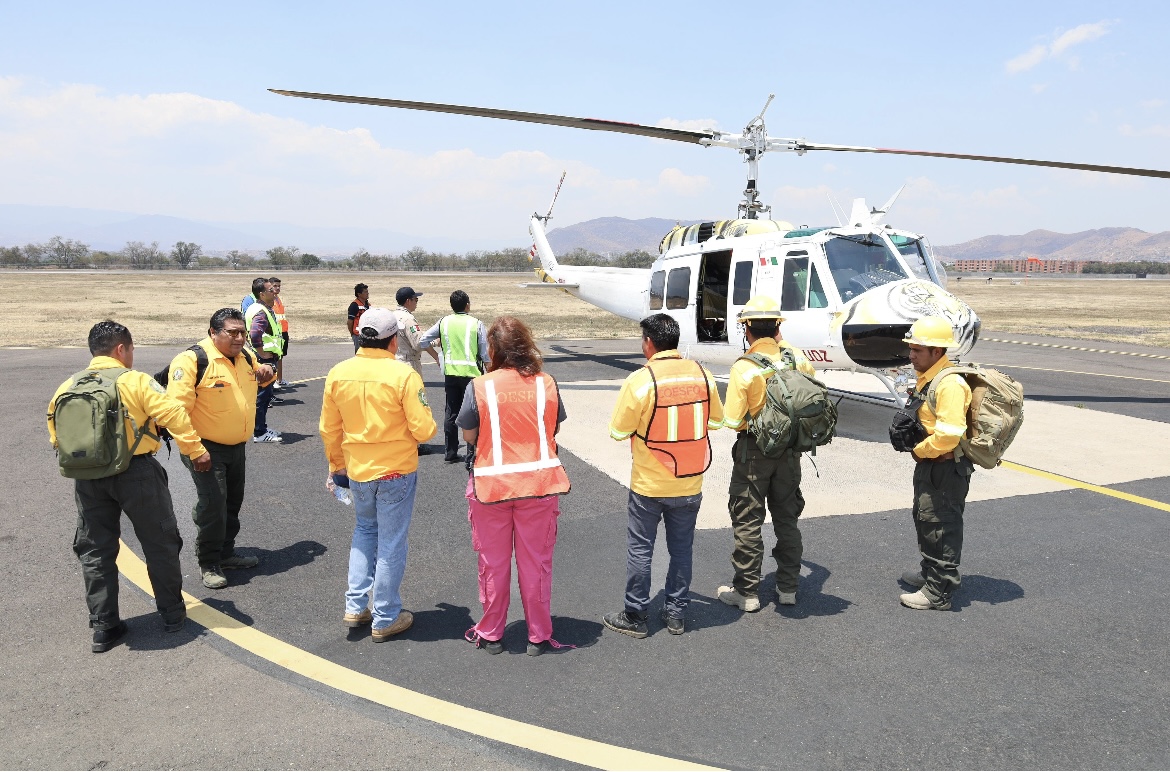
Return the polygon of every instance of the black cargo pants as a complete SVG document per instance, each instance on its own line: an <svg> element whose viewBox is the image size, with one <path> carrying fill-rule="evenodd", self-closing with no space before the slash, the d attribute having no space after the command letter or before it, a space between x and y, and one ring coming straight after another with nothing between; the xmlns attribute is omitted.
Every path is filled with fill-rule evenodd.
<svg viewBox="0 0 1170 772"><path fill-rule="evenodd" d="M158 610L167 623L181 619L185 613L179 555L182 543L174 513L165 470L152 455L144 454L133 457L128 469L120 474L96 480L75 480L75 497L78 519L73 548L81 563L91 627L100 630L114 628L120 620L118 601L119 587L116 561L120 545L120 516L125 512L142 547Z"/></svg>
<svg viewBox="0 0 1170 772"><path fill-rule="evenodd" d="M211 471L195 472L191 459L183 455L182 462L191 473L197 492L197 500L192 512L192 518L198 530L195 547L197 562L202 569L211 566L233 556L235 539L241 528L239 516L245 491L247 441L233 446L202 440L211 457Z"/></svg>
<svg viewBox="0 0 1170 772"><path fill-rule="evenodd" d="M453 375L444 375L445 403L444 429L445 443L445 458L450 459L455 458L459 452L461 433L455 422L462 405L467 386L473 379L472 377ZM473 455L472 446L468 445L468 455Z"/></svg>
<svg viewBox="0 0 1170 772"><path fill-rule="evenodd" d="M735 572L733 586L744 597L758 597L763 562L762 528L766 515L770 511L777 542L772 554L777 563L776 586L779 592L797 592L803 547L798 521L805 504L800 488L801 472L799 455L788 452L777 458L769 458L760 451L750 434L741 431L732 449L733 463L729 494L729 510L735 542L731 561Z"/></svg>
<svg viewBox="0 0 1170 772"><path fill-rule="evenodd" d="M913 478L914 500L912 511L921 558L922 575L926 581L921 591L934 602L946 602L960 585L959 569L963 540L963 514L974 467L967 458L957 460L935 461L919 461L916 465Z"/></svg>

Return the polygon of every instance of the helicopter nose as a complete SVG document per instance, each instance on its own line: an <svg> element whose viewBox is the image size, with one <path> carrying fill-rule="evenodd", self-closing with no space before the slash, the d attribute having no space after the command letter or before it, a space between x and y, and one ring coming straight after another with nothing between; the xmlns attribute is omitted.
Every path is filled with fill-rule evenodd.
<svg viewBox="0 0 1170 772"><path fill-rule="evenodd" d="M950 322L958 345L949 349L948 354L952 359L967 355L975 345L981 329L981 320L966 303L932 282L921 280L904 280L872 289L845 306L840 317L842 345L850 359L862 366L882 368L902 366L909 363L907 343L903 340L915 320L928 316L944 317Z"/></svg>

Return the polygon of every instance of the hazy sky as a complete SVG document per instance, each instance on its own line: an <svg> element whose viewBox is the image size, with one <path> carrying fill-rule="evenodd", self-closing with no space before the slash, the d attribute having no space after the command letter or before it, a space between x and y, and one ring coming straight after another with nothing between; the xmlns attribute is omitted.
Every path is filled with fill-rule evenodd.
<svg viewBox="0 0 1170 772"><path fill-rule="evenodd" d="M776 93L766 117L770 135L814 141L1001 155L1170 169L1170 2L795 3L582 3L568 11L559 3L259 3L36 3L0 1L0 203L63 205L221 221L275 221L324 226L356 225L527 244L527 215L546 208L560 172L569 170L553 226L604 216L716 219L734 216L745 169L735 152L630 136L287 98L267 93L269 87L497 107L653 124L738 131ZM846 208L859 195L878 205L903 183L909 185L888 220L947 244L987 234L1123 226L1170 231L1170 181L967 162L835 154L769 155L762 163L761 188L776 218L810 225L835 223L829 192Z"/></svg>

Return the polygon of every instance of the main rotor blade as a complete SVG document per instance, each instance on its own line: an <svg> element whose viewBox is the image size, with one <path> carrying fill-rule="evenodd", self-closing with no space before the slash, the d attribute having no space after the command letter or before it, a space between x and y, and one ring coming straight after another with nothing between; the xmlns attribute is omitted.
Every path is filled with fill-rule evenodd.
<svg viewBox="0 0 1170 772"><path fill-rule="evenodd" d="M1170 171L1052 161L952 153L824 144L799 142L794 145L796 150L817 150L873 153L983 161L1111 173L1148 177L1170 178Z"/></svg>
<svg viewBox="0 0 1170 772"><path fill-rule="evenodd" d="M712 138L716 133L656 127L605 120L554 115L489 108L355 96L339 95L270 89L271 93L295 97L446 113L510 120L533 123L630 134L699 144L702 140Z"/></svg>

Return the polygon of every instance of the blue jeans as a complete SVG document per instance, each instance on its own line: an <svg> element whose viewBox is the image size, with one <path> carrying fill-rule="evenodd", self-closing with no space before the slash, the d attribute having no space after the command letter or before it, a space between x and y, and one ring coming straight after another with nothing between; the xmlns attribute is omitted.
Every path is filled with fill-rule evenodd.
<svg viewBox="0 0 1170 772"><path fill-rule="evenodd" d="M254 436L260 436L264 434L268 431L266 420L270 400L272 399L274 393L275 381L267 386L258 389L256 403L256 417L254 431ZM277 364L276 360L259 361L259 364L268 364L275 370Z"/></svg>
<svg viewBox="0 0 1170 772"><path fill-rule="evenodd" d="M628 503L628 550L625 610L632 615L644 617L650 601L651 565L659 521L664 523L670 561L667 573L665 611L674 616L683 616L689 601L689 587L692 575L692 548L697 517L702 498L702 493L690 496L655 498L641 495L631 491Z"/></svg>
<svg viewBox="0 0 1170 772"><path fill-rule="evenodd" d="M369 605L372 592L373 629L385 628L396 620L402 608L400 589L407 557L407 534L411 519L416 492L417 472L396 479L366 482L350 481L356 520L351 546L346 604L346 613L359 614Z"/></svg>

